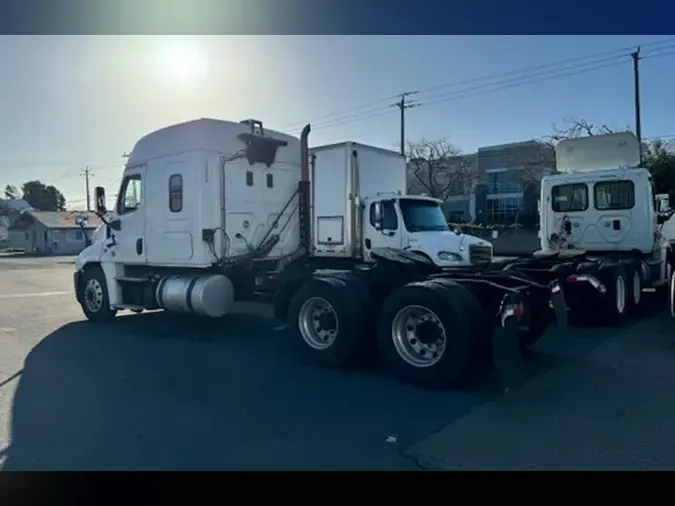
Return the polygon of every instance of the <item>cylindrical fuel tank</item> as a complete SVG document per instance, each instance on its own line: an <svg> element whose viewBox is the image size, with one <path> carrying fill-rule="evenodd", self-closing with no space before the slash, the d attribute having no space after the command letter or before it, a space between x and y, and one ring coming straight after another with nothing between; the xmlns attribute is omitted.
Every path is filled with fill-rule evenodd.
<svg viewBox="0 0 675 506"><path fill-rule="evenodd" d="M156 298L159 306L169 311L194 314L216 318L228 313L234 301L234 288L232 283L226 276L217 274L195 276L177 275L168 276L160 280L156 290Z"/></svg>

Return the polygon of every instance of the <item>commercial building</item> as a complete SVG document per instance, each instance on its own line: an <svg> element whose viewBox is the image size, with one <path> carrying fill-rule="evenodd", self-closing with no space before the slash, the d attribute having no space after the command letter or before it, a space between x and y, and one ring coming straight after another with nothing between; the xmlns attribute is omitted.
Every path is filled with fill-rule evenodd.
<svg viewBox="0 0 675 506"><path fill-rule="evenodd" d="M433 185L436 190L445 190L444 209L450 221L470 221L488 224L493 223L524 223L536 217L539 192L539 184L543 176L555 170L555 152L553 146L537 141L527 141L479 148L477 153L449 158L447 170L438 171L430 178L428 173L419 170L419 164L415 165L419 173L415 175L413 166L409 166L408 185L408 192L434 194L428 190Z"/></svg>

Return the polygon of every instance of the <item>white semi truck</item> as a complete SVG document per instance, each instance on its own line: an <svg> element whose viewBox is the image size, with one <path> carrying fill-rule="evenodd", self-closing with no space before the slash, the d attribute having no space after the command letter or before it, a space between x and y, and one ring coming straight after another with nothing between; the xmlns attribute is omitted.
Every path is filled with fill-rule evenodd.
<svg viewBox="0 0 675 506"><path fill-rule="evenodd" d="M386 247L411 251L424 255L440 267L468 265L492 261L492 245L487 241L449 229L439 200L424 196L406 195L407 167L405 158L397 152L351 142L310 148L313 218L314 255L320 256L363 260L369 262L373 260L370 254L373 249Z"/></svg>
<svg viewBox="0 0 675 506"><path fill-rule="evenodd" d="M288 324L291 338L310 361L332 367L346 366L374 345L389 372L403 381L434 387L448 385L463 375L473 362L474 351L489 348L498 369L511 370L516 350L537 340L555 317L562 326L567 320L558 278L546 272L544 281L491 264L492 248L486 241L448 231L437 200L405 195L405 164L400 157L352 142L308 150L309 124L299 138L265 129L259 120L237 122L203 119L166 127L141 138L130 153L114 209L107 213L104 188L95 188L97 211L107 225L77 257L74 278L75 294L88 320L113 321L118 310L144 311L158 309L217 318L229 313L235 300L272 302L276 317Z"/></svg>
<svg viewBox="0 0 675 506"><path fill-rule="evenodd" d="M639 142L633 133L625 132L560 141L556 148L557 174L544 177L541 184L540 209L540 229L541 251L535 255L540 261L538 265L530 263L523 271L534 269L565 271L564 284L567 304L572 316L582 321L588 319L610 324L620 324L629 313L639 307L645 287L664 288L668 286L674 261L672 229L662 227L664 219L654 195L650 173L640 166Z"/></svg>

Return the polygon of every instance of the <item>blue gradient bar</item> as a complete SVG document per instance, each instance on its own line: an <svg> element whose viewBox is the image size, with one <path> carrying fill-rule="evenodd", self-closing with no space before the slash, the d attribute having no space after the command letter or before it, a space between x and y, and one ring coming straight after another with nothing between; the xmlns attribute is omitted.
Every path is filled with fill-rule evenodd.
<svg viewBox="0 0 675 506"><path fill-rule="evenodd" d="M525 1L473 0L469 1L417 0L413 2L400 0L79 0L24 0L20 2L7 2L0 17L0 28L3 34L335 34L654 34L669 34L675 30L675 3L659 0L636 6L609 1L583 2L577 0L560 3Z"/></svg>

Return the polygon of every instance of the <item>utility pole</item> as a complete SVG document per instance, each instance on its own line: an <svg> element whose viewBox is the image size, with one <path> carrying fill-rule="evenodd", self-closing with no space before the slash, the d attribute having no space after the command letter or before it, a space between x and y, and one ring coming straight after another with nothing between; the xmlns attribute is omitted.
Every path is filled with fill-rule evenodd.
<svg viewBox="0 0 675 506"><path fill-rule="evenodd" d="M91 211L90 198L90 185L89 183L90 177L93 177L92 169L87 166L82 171L81 175L85 178L86 198L87 211Z"/></svg>
<svg viewBox="0 0 675 506"><path fill-rule="evenodd" d="M639 72L640 49L639 45L634 53L631 54L633 61L634 85L635 115L635 121L636 135L639 143L640 155L640 162L642 162L642 147L641 124L640 97L640 90L639 83L640 85Z"/></svg>
<svg viewBox="0 0 675 506"><path fill-rule="evenodd" d="M417 103L407 102L405 98L418 92L416 91L407 92L401 93L399 101L395 103L390 105L390 107L398 107L400 110L400 150L401 154L405 156L405 113L406 109L420 106L421 104Z"/></svg>

